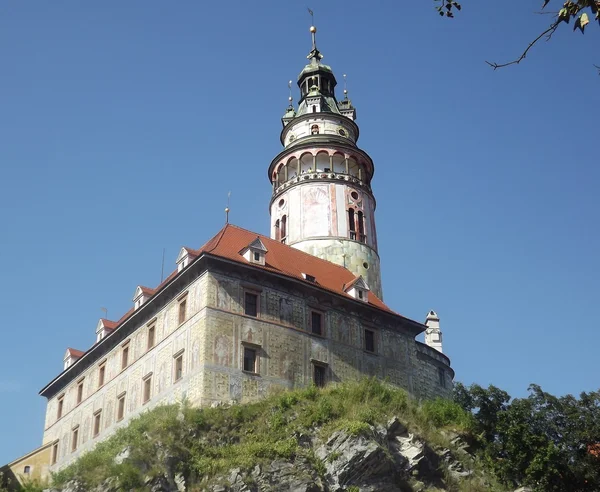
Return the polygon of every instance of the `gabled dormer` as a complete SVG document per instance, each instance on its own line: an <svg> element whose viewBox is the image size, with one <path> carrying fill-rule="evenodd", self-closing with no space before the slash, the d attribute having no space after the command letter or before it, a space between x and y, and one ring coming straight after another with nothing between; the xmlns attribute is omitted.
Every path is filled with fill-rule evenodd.
<svg viewBox="0 0 600 492"><path fill-rule="evenodd" d="M182 247L176 261L177 267L178 272L182 271L192 260L198 256L197 252L191 248Z"/></svg>
<svg viewBox="0 0 600 492"><path fill-rule="evenodd" d="M96 343L100 341L109 334L116 328L117 324L116 322L101 318L98 323L96 330Z"/></svg>
<svg viewBox="0 0 600 492"><path fill-rule="evenodd" d="M251 263L264 266L266 261L266 254L268 251L264 244L258 236L255 240L250 243L247 247L243 249L240 253L249 263Z"/></svg>
<svg viewBox="0 0 600 492"><path fill-rule="evenodd" d="M156 289L152 289L142 286L138 286L136 289L132 300L134 304L134 309L136 310L140 307L149 299L154 295Z"/></svg>
<svg viewBox="0 0 600 492"><path fill-rule="evenodd" d="M64 371L68 368L73 364L82 356L83 356L84 352L82 351L71 348L67 348L63 361L64 361Z"/></svg>
<svg viewBox="0 0 600 492"><path fill-rule="evenodd" d="M363 277L361 275L348 284L344 285L344 291L351 296L356 299L368 303L368 296L370 289Z"/></svg>

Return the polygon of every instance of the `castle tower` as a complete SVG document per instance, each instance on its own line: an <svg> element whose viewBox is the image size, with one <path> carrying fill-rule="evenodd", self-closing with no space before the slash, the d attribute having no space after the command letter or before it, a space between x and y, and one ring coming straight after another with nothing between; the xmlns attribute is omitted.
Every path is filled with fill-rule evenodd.
<svg viewBox="0 0 600 492"><path fill-rule="evenodd" d="M369 155L358 147L359 128L355 122L356 112L344 88L344 99L338 102L335 95L336 79L330 67L320 62L323 56L316 46L316 28L311 26L312 48L308 56L309 62L300 73L297 84L301 92L297 110L293 106L292 99L282 119L283 127L280 139L285 148L269 165L269 176L274 190L270 204L271 224L271 237L310 254L344 266L358 276L363 277L371 291L382 299L381 280L374 212L377 205L370 185L374 172L374 165Z"/></svg>

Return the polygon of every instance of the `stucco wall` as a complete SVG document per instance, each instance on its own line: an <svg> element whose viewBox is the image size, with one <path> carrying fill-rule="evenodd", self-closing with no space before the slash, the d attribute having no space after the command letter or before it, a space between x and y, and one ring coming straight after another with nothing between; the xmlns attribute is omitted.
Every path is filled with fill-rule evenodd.
<svg viewBox="0 0 600 492"><path fill-rule="evenodd" d="M0 482L0 487L4 487L10 490L19 490L19 485L24 479L31 480L42 480L47 479L50 460L51 449L49 445L44 445L39 448L16 460L0 468L1 479ZM28 467L28 473L25 473L25 467Z"/></svg>

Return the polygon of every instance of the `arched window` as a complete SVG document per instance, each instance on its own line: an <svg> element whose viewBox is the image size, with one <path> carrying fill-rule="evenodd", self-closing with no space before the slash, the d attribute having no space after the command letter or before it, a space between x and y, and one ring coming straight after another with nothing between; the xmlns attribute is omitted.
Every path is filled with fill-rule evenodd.
<svg viewBox="0 0 600 492"><path fill-rule="evenodd" d="M358 228L359 236L359 240L362 242L366 242L366 238L364 224L364 216L362 211L359 211L357 215Z"/></svg>
<svg viewBox="0 0 600 492"><path fill-rule="evenodd" d="M287 216L283 215L281 219L280 232L280 241L285 244L286 240L287 232Z"/></svg>
<svg viewBox="0 0 600 492"><path fill-rule="evenodd" d="M356 233L355 216L355 212L353 208L348 209L349 229L349 233L350 239L356 239Z"/></svg>
<svg viewBox="0 0 600 492"><path fill-rule="evenodd" d="M275 238L276 240L280 240L281 239L280 232L280 222L278 218L275 223Z"/></svg>
<svg viewBox="0 0 600 492"><path fill-rule="evenodd" d="M311 134L314 135L319 134L319 126L315 124L311 126Z"/></svg>
<svg viewBox="0 0 600 492"><path fill-rule="evenodd" d="M313 105L312 108L312 112L315 113L317 112L316 107L316 105Z"/></svg>

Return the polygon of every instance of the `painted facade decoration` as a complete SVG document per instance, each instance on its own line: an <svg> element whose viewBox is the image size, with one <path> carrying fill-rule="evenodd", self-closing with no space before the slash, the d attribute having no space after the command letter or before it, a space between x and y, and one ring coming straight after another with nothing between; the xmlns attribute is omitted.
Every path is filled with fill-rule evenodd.
<svg viewBox="0 0 600 492"><path fill-rule="evenodd" d="M370 185L375 168L369 156L356 146L359 132L354 108L346 95L339 103L334 96L336 81L330 68L323 65L313 37L313 48L297 82L302 96L296 109L291 104L283 119L282 143L285 149L271 163L268 174L274 190L271 200L271 238L228 224L200 249L181 248L174 272L155 289L137 287L131 310L118 321L100 320L100 338L86 351L71 350L65 369L39 392L47 399L43 444L48 453L46 470L55 471L68 464L143 411L160 404L186 400L195 405L209 405L219 402L246 402L266 395L271 388L296 388L316 383L315 373L324 370L326 384L367 376L381 377L423 399L451 395L454 374L448 357L441 353L441 345L433 347L415 340L428 326L396 314L383 301L375 222L375 199ZM439 318L430 328L439 331Z"/></svg>

